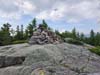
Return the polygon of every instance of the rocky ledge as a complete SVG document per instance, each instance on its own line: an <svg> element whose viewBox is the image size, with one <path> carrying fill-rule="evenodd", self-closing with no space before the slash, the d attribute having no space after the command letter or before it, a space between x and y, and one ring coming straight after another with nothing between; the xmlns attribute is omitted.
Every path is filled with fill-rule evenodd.
<svg viewBox="0 0 100 75"><path fill-rule="evenodd" d="M20 44L15 45L1 46L0 49L0 75L100 75L100 56L96 55L97 54L92 53L88 50L87 46L80 46L64 43L60 44L56 44L38 45Z"/></svg>

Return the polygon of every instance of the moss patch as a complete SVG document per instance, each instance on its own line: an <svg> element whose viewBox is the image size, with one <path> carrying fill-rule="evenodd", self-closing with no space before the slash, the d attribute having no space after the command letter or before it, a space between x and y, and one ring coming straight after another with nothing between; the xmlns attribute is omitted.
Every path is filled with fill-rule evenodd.
<svg viewBox="0 0 100 75"><path fill-rule="evenodd" d="M97 46L97 47L89 49L90 51L97 54L98 55L100 55L100 46Z"/></svg>

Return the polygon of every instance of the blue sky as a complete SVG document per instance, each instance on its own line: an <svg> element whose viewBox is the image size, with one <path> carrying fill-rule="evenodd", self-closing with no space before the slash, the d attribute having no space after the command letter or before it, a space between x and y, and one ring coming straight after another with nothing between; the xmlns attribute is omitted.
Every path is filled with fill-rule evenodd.
<svg viewBox="0 0 100 75"><path fill-rule="evenodd" d="M100 0L0 0L0 25L1 27L3 23L9 22L12 26L12 28L16 28L17 25L19 25L23 24L25 28L29 23L30 23L32 19L36 17L38 23L41 23L42 19L45 19L49 26L62 32L66 30L71 31L74 27L80 32L85 32L83 33L88 34L92 28L95 32L100 32Z"/></svg>

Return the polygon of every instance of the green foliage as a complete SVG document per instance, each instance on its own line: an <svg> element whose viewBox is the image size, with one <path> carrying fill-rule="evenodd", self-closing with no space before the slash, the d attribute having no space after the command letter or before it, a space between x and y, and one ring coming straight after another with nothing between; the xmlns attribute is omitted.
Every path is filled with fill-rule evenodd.
<svg viewBox="0 0 100 75"><path fill-rule="evenodd" d="M83 41L85 38L85 36L82 32L80 36L79 36L81 41Z"/></svg>
<svg viewBox="0 0 100 75"><path fill-rule="evenodd" d="M90 35L90 43L91 45L95 45L95 34L93 30L91 30Z"/></svg>
<svg viewBox="0 0 100 75"><path fill-rule="evenodd" d="M22 24L20 29L19 26L17 26L16 35L15 35L13 40L23 40L24 39L24 35L23 26Z"/></svg>
<svg viewBox="0 0 100 75"><path fill-rule="evenodd" d="M12 44L16 44L25 43L29 42L26 40L16 40L18 41L13 41Z"/></svg>
<svg viewBox="0 0 100 75"><path fill-rule="evenodd" d="M42 21L42 25L46 30L48 27L48 25L45 21L45 20Z"/></svg>
<svg viewBox="0 0 100 75"><path fill-rule="evenodd" d="M4 24L3 23L3 27L1 27L0 34L0 44L3 45L7 45L11 43L10 28L12 26L8 23Z"/></svg>
<svg viewBox="0 0 100 75"><path fill-rule="evenodd" d="M57 30L55 30L55 33L59 36L61 36L60 32Z"/></svg>
<svg viewBox="0 0 100 75"><path fill-rule="evenodd" d="M4 35L4 32L2 31L0 31L0 45L4 45L3 43L4 41L4 37L3 39Z"/></svg>
<svg viewBox="0 0 100 75"><path fill-rule="evenodd" d="M36 18L34 18L30 24L28 26L26 30L28 31L28 37L31 37L32 36L34 31L36 27Z"/></svg>
<svg viewBox="0 0 100 75"><path fill-rule="evenodd" d="M80 41L70 38L65 38L64 41L65 42L72 44L79 45L84 45L84 43Z"/></svg>
<svg viewBox="0 0 100 75"><path fill-rule="evenodd" d="M24 35L24 39L28 39L29 38L28 35L28 30L26 28Z"/></svg>
<svg viewBox="0 0 100 75"><path fill-rule="evenodd" d="M64 32L60 34L61 36L61 38L69 38L67 37L72 38L72 33L67 31Z"/></svg>
<svg viewBox="0 0 100 75"><path fill-rule="evenodd" d="M95 46L100 46L100 33L99 32L95 33L92 29L89 36L87 37L83 34L85 33L81 33L81 35L78 31L77 33L75 28L71 31L73 32L64 31L66 32L60 33L60 35L62 39L67 38L72 38L76 40L82 41L88 44Z"/></svg>
<svg viewBox="0 0 100 75"><path fill-rule="evenodd" d="M89 49L90 51L97 54L98 55L100 55L100 46L97 46L97 47Z"/></svg>
<svg viewBox="0 0 100 75"><path fill-rule="evenodd" d="M15 36L15 40L21 39L20 38L20 33L19 26L17 26L16 35Z"/></svg>
<svg viewBox="0 0 100 75"><path fill-rule="evenodd" d="M95 44L96 46L100 46L100 33L98 32L97 31L95 38Z"/></svg>
<svg viewBox="0 0 100 75"><path fill-rule="evenodd" d="M18 25L15 31L13 28L11 30L11 25L9 23L3 24L3 25L0 30L0 45L7 45L13 43L21 43L26 42L23 40L26 40L30 38L33 34L33 33L36 29L37 25L36 27L37 23L36 18L34 18L31 23L28 24L27 28L24 29L23 25ZM89 36L90 37L87 37L83 34L85 33L81 33L77 32L78 31L74 28L71 32L67 31L61 33L57 30L55 30L55 32L59 37L60 35L61 39L65 41L64 39L67 38L72 38L73 40L66 41L73 44L82 45L82 42L79 41L82 41L88 44L96 46L100 46L100 33L99 32L95 33L92 29ZM52 28L49 27L45 20L42 20L42 24L39 24L43 26L43 28L47 29L51 31L53 31Z"/></svg>
<svg viewBox="0 0 100 75"><path fill-rule="evenodd" d="M21 25L21 29L20 34L21 38L20 36L21 41L24 37L23 25Z"/></svg>
<svg viewBox="0 0 100 75"><path fill-rule="evenodd" d="M72 31L72 38L76 39L77 37L76 29L74 28Z"/></svg>

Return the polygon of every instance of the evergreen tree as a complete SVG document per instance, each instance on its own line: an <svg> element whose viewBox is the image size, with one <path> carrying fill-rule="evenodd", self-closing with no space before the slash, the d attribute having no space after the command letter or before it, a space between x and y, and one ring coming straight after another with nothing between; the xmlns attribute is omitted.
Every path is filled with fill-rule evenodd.
<svg viewBox="0 0 100 75"><path fill-rule="evenodd" d="M72 38L75 39L77 38L76 30L75 27L72 31Z"/></svg>
<svg viewBox="0 0 100 75"><path fill-rule="evenodd" d="M29 36L28 34L28 30L26 28L25 32L24 37L25 40L29 39L28 35Z"/></svg>
<svg viewBox="0 0 100 75"><path fill-rule="evenodd" d="M85 37L84 33L81 33L80 38L81 41L84 41Z"/></svg>
<svg viewBox="0 0 100 75"><path fill-rule="evenodd" d="M45 21L44 19L42 22L43 27L47 29L48 27L48 25Z"/></svg>
<svg viewBox="0 0 100 75"><path fill-rule="evenodd" d="M20 33L19 25L17 25L16 35L15 36L15 40L20 40L20 36L21 38Z"/></svg>
<svg viewBox="0 0 100 75"><path fill-rule="evenodd" d="M90 43L91 45L95 45L95 34L93 30L91 30L90 35Z"/></svg>
<svg viewBox="0 0 100 75"><path fill-rule="evenodd" d="M31 37L32 36L34 31L35 31L36 25L36 19L35 17L29 25L28 25L27 29L29 37Z"/></svg>
<svg viewBox="0 0 100 75"><path fill-rule="evenodd" d="M24 37L23 25L21 25L21 33L20 31L21 40L25 39L24 38L23 35Z"/></svg>
<svg viewBox="0 0 100 75"><path fill-rule="evenodd" d="M2 45L6 45L10 44L12 39L11 40L10 29L11 25L8 23L5 24L4 23L2 28L1 26L0 37L1 35L0 40Z"/></svg>
<svg viewBox="0 0 100 75"><path fill-rule="evenodd" d="M68 32L66 31L64 32L63 33L62 31L61 36L63 39L68 37Z"/></svg>
<svg viewBox="0 0 100 75"><path fill-rule="evenodd" d="M55 30L55 33L60 36L61 36L59 31L57 30Z"/></svg>
<svg viewBox="0 0 100 75"><path fill-rule="evenodd" d="M80 40L80 35L78 31L76 35L78 37L75 39Z"/></svg>
<svg viewBox="0 0 100 75"><path fill-rule="evenodd" d="M0 29L0 46L3 45L3 33Z"/></svg>
<svg viewBox="0 0 100 75"><path fill-rule="evenodd" d="M12 39L13 42L15 39L15 35L16 31L12 28L10 31Z"/></svg>
<svg viewBox="0 0 100 75"><path fill-rule="evenodd" d="M97 31L95 38L95 44L96 46L100 46L100 33L98 32Z"/></svg>
<svg viewBox="0 0 100 75"><path fill-rule="evenodd" d="M12 28L10 31L12 37L16 36L15 35L15 30Z"/></svg>
<svg viewBox="0 0 100 75"><path fill-rule="evenodd" d="M64 32L60 34L62 38L72 38L72 33L71 33L67 31Z"/></svg>

